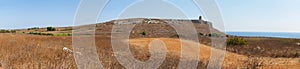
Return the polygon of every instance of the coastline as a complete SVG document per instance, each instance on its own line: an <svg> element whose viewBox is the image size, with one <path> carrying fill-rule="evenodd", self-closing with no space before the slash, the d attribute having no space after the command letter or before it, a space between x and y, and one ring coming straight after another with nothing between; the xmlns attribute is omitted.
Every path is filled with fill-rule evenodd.
<svg viewBox="0 0 300 69"><path fill-rule="evenodd" d="M300 33L292 32L226 32L227 35L234 36L246 37L247 39L247 37L251 38L255 37L256 38L285 38L296 39L300 39Z"/></svg>

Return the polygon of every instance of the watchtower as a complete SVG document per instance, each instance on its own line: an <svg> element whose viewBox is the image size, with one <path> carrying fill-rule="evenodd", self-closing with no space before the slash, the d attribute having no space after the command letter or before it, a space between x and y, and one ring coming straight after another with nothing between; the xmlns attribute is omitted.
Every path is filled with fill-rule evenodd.
<svg viewBox="0 0 300 69"><path fill-rule="evenodd" d="M203 23L202 16L199 16L199 20L200 24Z"/></svg>

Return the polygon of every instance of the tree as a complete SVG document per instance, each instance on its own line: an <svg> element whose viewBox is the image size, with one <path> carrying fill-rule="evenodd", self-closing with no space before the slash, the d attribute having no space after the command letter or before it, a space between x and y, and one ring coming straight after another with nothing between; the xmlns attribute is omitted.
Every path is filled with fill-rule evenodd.
<svg viewBox="0 0 300 69"><path fill-rule="evenodd" d="M52 27L47 27L47 31L56 31L56 28Z"/></svg>
<svg viewBox="0 0 300 69"><path fill-rule="evenodd" d="M141 33L139 33L145 36L146 35L148 34L144 31Z"/></svg>

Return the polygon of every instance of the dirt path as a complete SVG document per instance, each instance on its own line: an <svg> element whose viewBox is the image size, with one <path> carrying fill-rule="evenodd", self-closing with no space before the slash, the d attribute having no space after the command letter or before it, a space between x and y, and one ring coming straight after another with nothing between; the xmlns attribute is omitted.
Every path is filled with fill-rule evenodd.
<svg viewBox="0 0 300 69"><path fill-rule="evenodd" d="M230 52L226 52L224 61L222 67L225 68L273 68L271 69L277 68L281 69L281 68L300 69L300 59L298 58L278 58L260 57L249 57ZM129 43L136 46L145 47L147 48L149 43L153 40L156 39L158 39L164 42L165 43L168 50L168 53L171 53L175 55L180 56L181 52L181 44L179 39L165 38L140 38L138 39L132 39L128 42L131 42ZM211 50L213 49L215 49L208 46L201 44L199 44L200 46L199 60L203 62L205 62L209 61L211 54ZM197 48L194 46L192 45L196 43L195 42L183 40L182 43L182 45L186 46L190 46L187 48L190 48L188 52L187 53L192 55L193 54L194 54Z"/></svg>

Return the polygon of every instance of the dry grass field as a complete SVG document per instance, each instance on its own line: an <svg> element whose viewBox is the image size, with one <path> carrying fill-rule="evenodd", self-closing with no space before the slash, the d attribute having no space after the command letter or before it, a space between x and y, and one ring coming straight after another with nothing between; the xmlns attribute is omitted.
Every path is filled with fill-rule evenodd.
<svg viewBox="0 0 300 69"><path fill-rule="evenodd" d="M76 69L76 64L72 54L67 52L63 51L63 47L73 48L71 47L72 41L71 37L63 36L40 36L36 35L14 34L0 34L1 43L0 48L1 53L0 56L0 60L2 67L9 69L69 69ZM299 58L283 58L261 57L251 57L230 52L226 52L226 55L222 67L226 69L239 68L273 68L271 69L277 68L281 69L282 68L299 69ZM135 58L140 60L145 61L151 57L148 51L148 45L152 39L159 39L165 42L168 50L167 54L166 59L163 63L159 68L162 69L172 69L176 68L179 62L180 54L180 40L173 38L136 38L134 39L129 39L131 51ZM110 42L110 37L102 35L96 35L96 43L98 55L102 57L99 58L105 68L114 69L123 69L124 67L120 64L117 61L113 54ZM205 68L208 62L210 54L212 48L206 45L200 44L200 54L198 68L201 69ZM184 43L196 43L189 41L184 41ZM196 48L191 47L191 51Z"/></svg>
<svg viewBox="0 0 300 69"><path fill-rule="evenodd" d="M62 49L66 47L72 50L72 36L52 36L40 35L26 34L29 32L49 32L44 28L39 29L29 30L17 30L16 33L0 33L0 68L11 69L77 69L77 68L73 54ZM232 45L228 45L226 49L226 53L222 67L224 69L300 69L300 46L295 43L300 42L300 39L267 38L240 37L245 39L249 43L246 45L236 46ZM143 23L135 25L129 37L130 50L134 57L135 58L141 61L146 61L152 56L149 52L149 48L148 44L154 39L158 39L164 42L168 51L166 55L165 59L159 69L175 69L178 65L180 59L181 49L181 41L179 40L175 30L164 22L160 23L154 24L147 24ZM99 59L103 65L107 69L124 69L126 68L119 63L114 55L111 44L111 32L113 24L113 21L104 23L96 24L95 40L97 52ZM200 42L195 42L184 40L183 39L182 44L186 44L189 48L188 54L195 54L194 50L199 49L189 45L190 44L195 44L199 43L200 47L199 59L190 59L193 60L199 60L197 69L205 69L207 66L211 57L211 50L222 51L211 47L211 41L210 36L206 36L210 32L207 24L194 23L197 33L206 34L204 35L199 35ZM72 27L62 27L55 31L50 31L50 33L71 33ZM146 35L142 35L141 32L146 32Z"/></svg>
<svg viewBox="0 0 300 69"><path fill-rule="evenodd" d="M63 47L70 47L71 49L71 41L72 43L71 37L61 37L41 36L34 35L16 34L0 34L0 53L1 51L0 58L1 65L5 68L9 69L13 68L14 69L36 69L43 68L60 69L65 68L70 69L75 68L76 64L74 62L73 56L69 53L63 51Z"/></svg>

